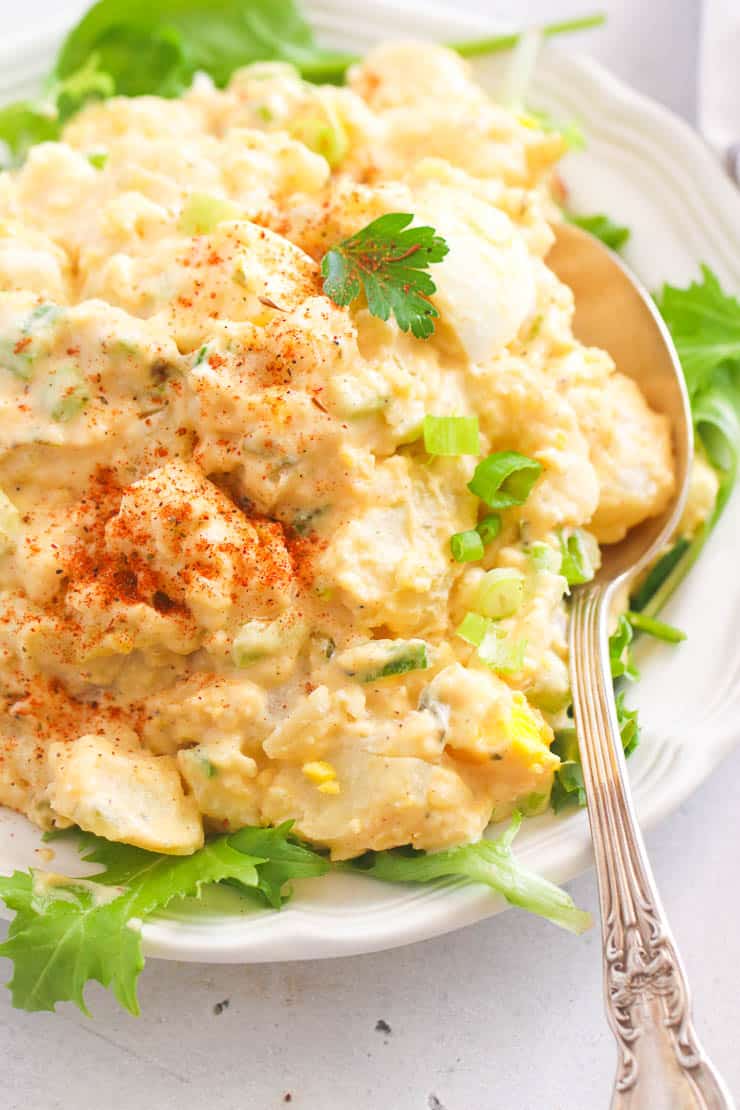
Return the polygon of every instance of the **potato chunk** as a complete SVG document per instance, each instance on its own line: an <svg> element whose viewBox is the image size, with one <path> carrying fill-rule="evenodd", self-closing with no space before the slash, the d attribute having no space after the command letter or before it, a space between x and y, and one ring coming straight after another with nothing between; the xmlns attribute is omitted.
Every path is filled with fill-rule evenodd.
<svg viewBox="0 0 740 1110"><path fill-rule="evenodd" d="M251 616L274 616L290 601L292 565L279 526L249 520L195 465L174 461L152 472L125 491L119 511L106 527L106 545L111 552L130 556L143 553L150 568L158 574L169 597L186 604L199 626L213 631L223 627L232 618L241 621Z"/></svg>
<svg viewBox="0 0 740 1110"><path fill-rule="evenodd" d="M51 780L49 794L52 808L57 815L94 834L154 851L177 855L191 854L203 845L203 828L197 805L191 796L185 794L175 761L169 756L154 756L127 743L118 744L101 735L90 734L80 737L70 745L56 743L50 749Z"/></svg>

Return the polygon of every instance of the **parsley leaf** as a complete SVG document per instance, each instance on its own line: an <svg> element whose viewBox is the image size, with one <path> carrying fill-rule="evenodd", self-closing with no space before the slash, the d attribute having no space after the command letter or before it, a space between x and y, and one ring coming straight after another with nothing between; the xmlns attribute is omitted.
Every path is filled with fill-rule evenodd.
<svg viewBox="0 0 740 1110"><path fill-rule="evenodd" d="M566 213L566 219L572 224L588 232L598 239L605 245L614 251L618 251L626 244L631 234L629 228L617 224L604 214L585 215L579 216Z"/></svg>
<svg viewBox="0 0 740 1110"><path fill-rule="evenodd" d="M322 261L325 294L338 305L347 306L364 291L370 313L384 321L393 315L402 331L410 331L418 338L428 338L434 332L434 319L440 314L429 299L437 288L427 270L431 264L441 261L448 252L447 243L429 227L409 227L414 215L407 213L390 213L376 219L354 235L342 241L326 253Z"/></svg>
<svg viewBox="0 0 740 1110"><path fill-rule="evenodd" d="M521 814L515 813L508 829L495 839L483 839L478 842L432 853L417 852L412 849L395 849L379 852L370 852L345 866L384 881L395 882L430 882L441 878L458 877L488 885L510 903L539 915L572 932L581 933L592 925L590 915L577 908L567 892L521 865L510 847L522 822Z"/></svg>
<svg viewBox="0 0 740 1110"><path fill-rule="evenodd" d="M306 848L288 841L290 822L275 829L244 829L235 834L216 838L191 856L161 855L80 832L84 862L100 864L101 870L84 879L50 876L36 870L0 878L0 897L15 914L5 943L0 946L0 954L15 962L10 984L14 1006L28 1010L54 1010L57 1001L73 1001L87 1014L83 988L92 979L111 989L122 1006L134 1015L139 1013L136 984L144 963L139 922L177 897L199 896L203 885L226 880L243 888L257 891L276 909L283 903L285 883L292 878L323 874L328 868L326 861Z"/></svg>

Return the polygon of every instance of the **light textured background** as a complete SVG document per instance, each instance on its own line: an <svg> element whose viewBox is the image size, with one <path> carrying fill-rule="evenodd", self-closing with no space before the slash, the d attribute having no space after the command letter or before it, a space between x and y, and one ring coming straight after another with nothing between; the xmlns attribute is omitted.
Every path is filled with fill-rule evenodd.
<svg viewBox="0 0 740 1110"><path fill-rule="evenodd" d="M514 911L451 936L384 954L310 964L212 967L149 961L140 985L144 1016L136 1020L120 1013L103 991L90 991L94 1023L68 1008L56 1016L17 1014L0 992L0 1102L10 1110L170 1110L271 1110L287 1104L300 1110L593 1110L608 1106L615 1054L602 1014L599 938L595 932L580 941ZM736 1094L740 1096L740 1055L737 1050L740 951L738 867L740 836L740 751L676 813L647 838L654 866L694 986L696 1017L703 1039ZM572 46L591 52L630 83L693 120L695 113L695 78L700 12L699 0L601 0L610 17L608 29L579 37ZM556 18L592 9L578 0L459 1L518 19ZM33 0L14 6L3 0L3 34L80 10L81 3ZM590 874L571 884L579 904L596 911L595 882ZM375 1031L380 1018L390 1025L391 1033Z"/></svg>

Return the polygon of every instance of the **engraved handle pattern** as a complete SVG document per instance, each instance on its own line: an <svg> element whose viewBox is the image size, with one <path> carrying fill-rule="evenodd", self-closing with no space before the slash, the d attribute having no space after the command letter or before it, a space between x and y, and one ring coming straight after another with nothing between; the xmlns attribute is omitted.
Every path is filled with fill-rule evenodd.
<svg viewBox="0 0 740 1110"><path fill-rule="evenodd" d="M570 652L575 717L587 795L601 907L606 1010L618 1044L619 1057L612 1108L618 1110L733 1110L733 1100L702 1050L691 1021L689 989L682 964L661 905L629 793L609 666L607 623L610 605L610 587L595 585L575 591L571 615Z"/></svg>

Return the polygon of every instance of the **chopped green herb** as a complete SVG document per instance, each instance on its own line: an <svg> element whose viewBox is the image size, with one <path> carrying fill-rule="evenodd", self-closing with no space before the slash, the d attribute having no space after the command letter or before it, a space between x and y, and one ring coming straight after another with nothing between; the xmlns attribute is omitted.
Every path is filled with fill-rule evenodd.
<svg viewBox="0 0 740 1110"><path fill-rule="evenodd" d="M609 639L609 650L611 674L614 679L622 677L633 680L639 678L639 673L633 661L631 646L633 638L633 631L632 626L625 615L620 615L616 629Z"/></svg>
<svg viewBox="0 0 740 1110"><path fill-rule="evenodd" d="M47 394L51 419L57 422L69 422L73 420L82 412L89 402L90 396L88 384L83 374L76 366L61 366L55 370L47 388Z"/></svg>
<svg viewBox="0 0 740 1110"><path fill-rule="evenodd" d="M387 640L370 641L345 650L335 657L336 663L348 676L366 684L418 670L427 669L430 665L428 646L424 640Z"/></svg>
<svg viewBox="0 0 740 1110"><path fill-rule="evenodd" d="M628 710L625 704L625 691L619 691L616 695L617 720L625 757L629 757L639 744L639 731L638 710Z"/></svg>
<svg viewBox="0 0 740 1110"><path fill-rule="evenodd" d="M491 619L502 619L513 615L521 606L524 599L525 587L524 574L513 568L497 568L486 572L477 589L474 602L476 611Z"/></svg>
<svg viewBox="0 0 740 1110"><path fill-rule="evenodd" d="M490 626L490 620L480 614L470 611L465 616L463 620L456 630L456 635L475 647L479 647L482 642L487 631Z"/></svg>
<svg viewBox="0 0 740 1110"><path fill-rule="evenodd" d="M47 353L53 340L52 326L63 313L63 309L51 302L45 302L38 305L31 311L15 334L0 339L0 365L5 367L10 373L25 381L30 380L33 375L33 364L38 357Z"/></svg>
<svg viewBox="0 0 740 1110"><path fill-rule="evenodd" d="M486 503L490 508L499 510L523 504L527 499L542 470L541 464L537 461L513 451L505 451L492 454L478 464L468 489Z"/></svg>
<svg viewBox="0 0 740 1110"><path fill-rule="evenodd" d="M535 542L528 549L529 560L532 566L535 571L545 571L554 574L562 573L562 554L544 542Z"/></svg>
<svg viewBox="0 0 740 1110"><path fill-rule="evenodd" d="M575 727L557 731L551 747L552 753L558 756L561 762L554 777L551 795L551 803L553 810L557 813L573 805L584 806L586 802L586 795Z"/></svg>
<svg viewBox="0 0 740 1110"><path fill-rule="evenodd" d="M481 559L484 554L484 544L482 538L477 530L470 530L453 534L450 541L452 555L456 562L467 562Z"/></svg>
<svg viewBox="0 0 740 1110"><path fill-rule="evenodd" d="M680 564L690 545L690 541L684 537L680 537L675 543L653 566L643 581L630 598L631 612L641 612L655 596L674 570Z"/></svg>
<svg viewBox="0 0 740 1110"><path fill-rule="evenodd" d="M686 633L674 626L638 612L628 611L625 615L633 629L643 632L657 639L670 643L679 643L686 639Z"/></svg>
<svg viewBox="0 0 740 1110"><path fill-rule="evenodd" d="M107 152L103 151L96 152L92 152L87 155L88 162L96 169L101 170L106 166L109 156Z"/></svg>
<svg viewBox="0 0 740 1110"><path fill-rule="evenodd" d="M497 538L501 531L502 523L500 515L494 513L487 515L480 520L476 528L484 545L487 545Z"/></svg>
<svg viewBox="0 0 740 1110"><path fill-rule="evenodd" d="M376 219L354 235L342 241L325 254L322 261L325 294L338 305L347 306L364 291L370 313L386 322L392 314L403 332L411 331L416 338L428 338L434 332L434 319L440 314L428 298L436 291L435 283L426 271L431 264L441 261L449 251L446 243L429 227L409 227L414 216L407 213L390 213Z"/></svg>
<svg viewBox="0 0 740 1110"><path fill-rule="evenodd" d="M441 417L426 415L423 422L423 434L425 450L431 455L442 456L480 455L480 442L478 417L456 416Z"/></svg>
<svg viewBox="0 0 740 1110"><path fill-rule="evenodd" d="M581 529L575 529L568 534L561 531L559 537L562 558L560 572L566 579L569 586L582 584L592 580L595 573L593 542Z"/></svg>

